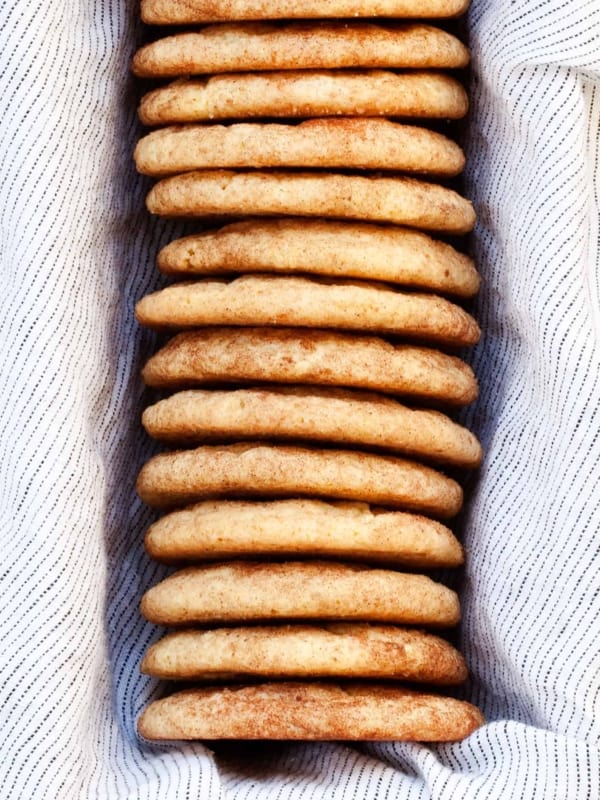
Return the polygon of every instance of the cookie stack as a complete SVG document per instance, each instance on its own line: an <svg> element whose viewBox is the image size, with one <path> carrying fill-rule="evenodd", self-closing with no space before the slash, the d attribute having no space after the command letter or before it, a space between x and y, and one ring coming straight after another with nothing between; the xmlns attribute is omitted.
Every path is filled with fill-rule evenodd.
<svg viewBox="0 0 600 800"><path fill-rule="evenodd" d="M139 731L148 738L404 739L439 741L463 738L483 722L477 709L434 688L459 684L467 678L463 658L444 638L422 629L454 627L461 617L456 593L419 572L462 564L462 547L442 521L462 508L462 487L441 470L479 465L481 450L476 438L442 411L472 402L478 387L470 368L452 352L479 340L479 326L456 302L476 294L479 279L470 259L434 234L463 235L475 224L471 204L447 185L465 164L458 144L421 123L464 117L468 102L460 82L442 71L466 66L469 54L460 41L442 29L407 18L451 17L464 11L465 0L142 0L143 19L150 24L196 26L146 45L134 57L134 72L141 77L178 79L145 95L139 112L145 125L160 126L139 141L134 157L141 173L159 178L146 199L152 214L202 220L198 234L169 243L157 257L160 270L182 280L142 299L135 310L141 324L176 334L143 368L145 383L170 392L142 416L147 433L174 448L153 458L140 472L137 491L145 502L167 512L147 531L146 546L153 559L187 566L146 592L141 613L157 624L183 628L164 637L147 652L142 670L159 677L202 684L153 703L140 718Z"/></svg>

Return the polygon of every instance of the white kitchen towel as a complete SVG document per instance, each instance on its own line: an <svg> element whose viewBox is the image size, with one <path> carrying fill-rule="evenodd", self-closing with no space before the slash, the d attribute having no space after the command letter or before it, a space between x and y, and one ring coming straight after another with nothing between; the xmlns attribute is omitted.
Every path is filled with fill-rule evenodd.
<svg viewBox="0 0 600 800"><path fill-rule="evenodd" d="M144 397L138 370L155 343L133 323L132 303L159 282L153 263L158 247L184 228L150 219L142 205L148 183L135 175L130 152L139 133L135 113L137 87L127 70L140 30L135 5L101 0L3 1L0 5L0 262L1 536L0 595L0 798L54 798L280 800L330 798L449 798L599 799L600 663L597 641L600 611L600 278L598 224L600 105L600 10L597 0L474 0L468 19L473 61L467 187L480 217L472 244L484 279L477 310L485 338L471 357L481 382L481 398L465 416L485 444L486 459L461 524L469 558L463 590L463 644L473 676L466 694L483 708L490 722L463 743L433 747L409 744L251 745L213 755L205 746L150 746L135 737L137 713L161 688L138 672L140 654L159 633L138 616L140 593L164 573L144 556L140 540L150 515L134 497L134 476L152 450L138 424Z"/></svg>

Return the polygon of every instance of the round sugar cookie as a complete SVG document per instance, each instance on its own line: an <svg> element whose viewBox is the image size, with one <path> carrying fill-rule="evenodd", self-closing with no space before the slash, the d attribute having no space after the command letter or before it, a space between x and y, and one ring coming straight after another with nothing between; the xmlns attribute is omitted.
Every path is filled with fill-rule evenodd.
<svg viewBox="0 0 600 800"><path fill-rule="evenodd" d="M447 527L429 518L403 512L372 508L363 503L333 502L297 498L285 500L251 502L238 500L205 501L164 515L146 531L145 548L153 559L168 562L226 559L240 557L305 555L396 564L417 568L455 567L463 564L463 552L460 544Z"/></svg>
<svg viewBox="0 0 600 800"><path fill-rule="evenodd" d="M151 622L163 625L190 625L194 623L237 622L269 620L352 620L446 627L456 625L460 618L460 605L455 592L425 576L354 565L318 561L271 563L234 561L219 564L191 567L178 571L147 591L141 600L141 613Z"/></svg>
<svg viewBox="0 0 600 800"><path fill-rule="evenodd" d="M245 172L211 170L189 172L162 179L149 192L145 203L152 214L170 217L220 217L253 215L327 217L388 222L429 230L458 234L468 233L475 224L475 215L471 202L447 187L404 177L361 176L353 174L262 171Z"/></svg>
<svg viewBox="0 0 600 800"><path fill-rule="evenodd" d="M466 297L475 295L479 288L479 277L472 260L445 243L433 239L426 234L406 228L315 219L275 219L235 223L213 230L175 240L163 248L158 254L158 267L163 273L175 275L207 275L237 272L310 273L318 275L384 281Z"/></svg>
<svg viewBox="0 0 600 800"><path fill-rule="evenodd" d="M226 391L193 390L177 393L144 410L142 422L149 435L167 442L185 444L214 439L248 439L257 438L319 441L339 444L377 447L441 463L470 468L478 467L481 460L481 447L473 434L438 411L409 408L386 396L326 388L288 387L274 386Z"/></svg>
<svg viewBox="0 0 600 800"><path fill-rule="evenodd" d="M293 71L280 72L224 74L201 79L181 79L147 93L142 99L139 108L140 119L146 125L152 126L226 119L243 119L255 117L314 117L343 116L460 119L468 112L468 98L463 86L455 79L442 73L418 71L398 73L380 70L356 71Z"/></svg>
<svg viewBox="0 0 600 800"><path fill-rule="evenodd" d="M141 324L154 328L184 328L219 325L308 327L401 335L450 347L473 345L479 340L480 330L474 319L460 307L436 295L400 291L386 285L293 276L247 275L232 280L209 278L191 283L178 283L144 297L136 305L136 317Z"/></svg>
<svg viewBox="0 0 600 800"><path fill-rule="evenodd" d="M427 348L404 345L394 345L382 339L334 332L284 328L232 328L220 327L184 332L174 337L146 363L141 376L148 385L162 388L177 387L219 382L262 381L267 382L343 386L367 389L459 405L468 404L477 397L477 382L470 367L458 358Z"/></svg>
<svg viewBox="0 0 600 800"><path fill-rule="evenodd" d="M184 690L152 703L143 713L138 721L138 732L147 739L164 740L225 739L332 740L457 741L470 735L485 722L481 712L471 704L448 697L378 684L342 684L303 682L275 682L259 685L208 688Z"/></svg>
<svg viewBox="0 0 600 800"><path fill-rule="evenodd" d="M204 498L308 495L338 499L355 500L401 508L441 517L453 517L462 507L463 493L459 484L432 468L400 458L343 450L321 450L304 447L278 446L260 442L216 446L203 446L196 449L163 453L153 457L141 469L136 486L139 496L149 505L159 508L181 506Z"/></svg>
<svg viewBox="0 0 600 800"><path fill-rule="evenodd" d="M197 31L176 34L145 45L134 56L132 68L136 76L150 78L186 76L199 74L288 70L356 68L392 68L441 69L465 67L469 61L469 51L457 38L438 28L421 24L372 24L364 22L325 22L275 24L247 23L212 25Z"/></svg>
<svg viewBox="0 0 600 800"><path fill-rule="evenodd" d="M463 151L456 143L439 133L415 126L402 124L383 119L364 119L356 118L330 119L324 118L297 123L252 123L172 126L155 130L138 141L134 154L137 170L143 174L158 177L201 169L224 168L335 168L387 170L451 177L462 171L465 161Z"/></svg>
<svg viewBox="0 0 600 800"><path fill-rule="evenodd" d="M444 685L460 684L466 680L467 672L464 660L458 651L442 638L417 630L392 626L355 623L292 625L224 628L210 630L186 630L169 634L150 647L142 663L141 672L161 678L175 680L238 680L254 676L274 679L291 678L354 678L393 679Z"/></svg>
<svg viewBox="0 0 600 800"><path fill-rule="evenodd" d="M341 0L330 0L325 4L320 0L221 0L217 3L210 0L141 0L141 19L148 24L165 25L177 25L238 20L297 19L359 17L441 18L457 16L465 12L469 0L392 0Z"/></svg>

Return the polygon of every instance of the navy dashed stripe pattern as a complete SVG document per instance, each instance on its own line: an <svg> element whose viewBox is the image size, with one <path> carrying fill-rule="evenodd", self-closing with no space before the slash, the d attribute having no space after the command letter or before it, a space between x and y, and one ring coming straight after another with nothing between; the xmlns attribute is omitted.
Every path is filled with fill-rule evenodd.
<svg viewBox="0 0 600 800"><path fill-rule="evenodd" d="M485 336L471 357L481 383L481 398L463 417L480 436L488 454L462 527L469 558L463 594L462 646L473 673L466 695L483 708L490 722L463 743L433 747L411 744L324 744L255 746L213 754L201 744L170 747L144 743L135 735L135 717L162 688L137 671L142 652L161 633L143 621L136 608L142 592L165 574L142 553L141 536L151 516L134 497L135 476L152 449L138 422L145 399L138 371L155 342L133 323L133 303L160 283L153 262L160 246L186 231L182 225L150 219L142 204L150 183L136 176L130 155L140 133L135 114L137 89L127 70L140 33L136 8L106 0L38 4L7 0L0 5L0 59L2 124L0 128L0 379L2 430L0 441L0 616L2 632L0 702L0 799L49 798L284 800L390 798L454 800L524 798L600 798L600 662L596 636L600 614L600 275L598 231L600 92L600 12L596 1L473 0L468 25L473 58L467 188L480 217L472 243L485 283L476 308Z"/></svg>

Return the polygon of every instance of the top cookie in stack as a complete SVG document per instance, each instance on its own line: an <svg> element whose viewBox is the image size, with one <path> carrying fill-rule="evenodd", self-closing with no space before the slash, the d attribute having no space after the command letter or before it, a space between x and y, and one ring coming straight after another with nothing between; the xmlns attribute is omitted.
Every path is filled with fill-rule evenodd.
<svg viewBox="0 0 600 800"><path fill-rule="evenodd" d="M450 18L464 13L468 5L468 0L329 0L326 5L320 0L219 0L141 0L141 19L148 24L167 25L175 24L179 25L240 20L300 19L377 17L420 18Z"/></svg>
<svg viewBox="0 0 600 800"><path fill-rule="evenodd" d="M398 685L396 680L439 685L462 682L467 674L462 656L443 639L411 626L448 627L459 621L458 599L452 591L424 576L401 571L460 565L463 550L440 518L454 517L462 505L462 489L439 466L477 467L482 454L477 440L442 411L474 400L478 388L470 368L448 350L478 342L478 324L456 301L475 295L479 281L472 260L434 234L461 235L476 221L471 204L447 184L463 170L464 155L454 140L421 122L460 119L469 105L460 81L445 72L468 64L468 51L455 36L420 19L456 16L465 10L465 0L329 0L142 0L142 18L150 24L198 26L146 45L135 55L133 69L141 77L178 79L147 94L139 105L142 122L159 128L140 139L134 155L139 172L161 179L150 191L146 202L151 213L222 225L168 244L157 257L161 271L188 279L141 299L135 311L141 324L179 332L145 365L144 378L149 385L177 391L144 412L148 434L182 448L152 458L139 474L138 493L149 505L170 510L148 531L146 544L155 559L189 565L146 593L141 610L150 621L193 629L171 634L151 649L142 668L160 677L237 683L179 693L150 705L139 722L140 733L150 738L412 739L445 741L464 737L483 721L470 704ZM262 679L269 683L245 686L238 681Z"/></svg>

